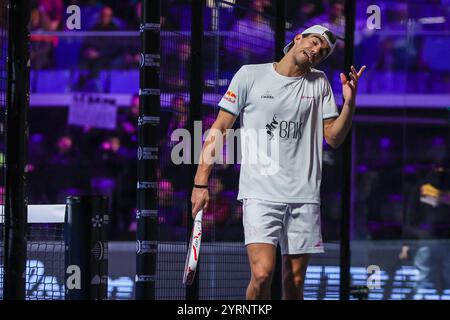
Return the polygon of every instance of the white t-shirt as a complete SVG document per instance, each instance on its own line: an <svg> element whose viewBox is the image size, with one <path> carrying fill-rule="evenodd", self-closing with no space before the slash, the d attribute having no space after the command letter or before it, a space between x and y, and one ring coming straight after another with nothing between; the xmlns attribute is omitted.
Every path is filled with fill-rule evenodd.
<svg viewBox="0 0 450 320"><path fill-rule="evenodd" d="M289 203L320 203L320 188L322 169L323 119L338 117L338 111L330 85L324 73L315 69L300 77L287 77L275 72L274 63L247 65L242 66L233 78L227 91L219 103L220 107L236 115L241 114L241 151L242 155L238 199L252 198Z"/></svg>

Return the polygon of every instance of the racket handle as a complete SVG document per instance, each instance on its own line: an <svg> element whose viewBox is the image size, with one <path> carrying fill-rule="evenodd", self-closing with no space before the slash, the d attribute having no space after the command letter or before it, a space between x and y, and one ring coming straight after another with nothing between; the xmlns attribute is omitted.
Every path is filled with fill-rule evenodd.
<svg viewBox="0 0 450 320"><path fill-rule="evenodd" d="M202 209L200 210L199 211L195 217L194 222L194 223L196 222L200 222L201 224L202 220L203 211Z"/></svg>

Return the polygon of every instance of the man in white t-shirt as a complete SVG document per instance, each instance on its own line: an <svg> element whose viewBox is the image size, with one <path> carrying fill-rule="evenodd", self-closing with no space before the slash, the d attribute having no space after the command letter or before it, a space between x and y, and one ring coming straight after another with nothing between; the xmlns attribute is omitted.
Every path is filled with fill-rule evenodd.
<svg viewBox="0 0 450 320"><path fill-rule="evenodd" d="M217 142L233 125L237 117L241 114L241 148L242 156L238 199L243 202L243 221L245 238L251 271L251 278L246 294L247 299L269 299L271 282L276 260L276 247L279 242L283 259L283 299L303 299L303 284L310 254L323 252L320 219L320 187L322 171L322 146L323 136L330 146L337 148L344 140L350 128L355 107L356 85L365 67L364 65L358 73L352 65L349 80L341 73L344 106L339 114L329 82L323 72L313 68L331 54L336 44L336 37L324 26L316 25L296 35L293 41L284 48L285 55L280 62L254 65L245 65L235 74L227 91L219 103L221 109L211 129L219 132L221 136L210 134L205 141L194 183L191 200L193 218L202 207L207 210L209 199L207 184L215 155L213 149Z"/></svg>

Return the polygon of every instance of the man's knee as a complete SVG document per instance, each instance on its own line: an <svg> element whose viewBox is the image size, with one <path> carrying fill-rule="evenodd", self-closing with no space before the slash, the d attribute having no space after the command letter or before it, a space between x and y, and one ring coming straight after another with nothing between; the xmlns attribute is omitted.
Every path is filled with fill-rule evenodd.
<svg viewBox="0 0 450 320"><path fill-rule="evenodd" d="M255 270L253 273L252 279L255 286L260 287L266 287L270 285L271 283L271 272L268 270L262 269L258 269L260 270Z"/></svg>
<svg viewBox="0 0 450 320"><path fill-rule="evenodd" d="M305 280L303 275L294 275L293 278L293 283L296 288L303 288L304 284L304 280Z"/></svg>
<svg viewBox="0 0 450 320"><path fill-rule="evenodd" d="M286 271L284 275L284 282L285 284L293 286L297 288L303 288L305 279L305 277L304 275L300 270L296 271L288 270L290 271Z"/></svg>

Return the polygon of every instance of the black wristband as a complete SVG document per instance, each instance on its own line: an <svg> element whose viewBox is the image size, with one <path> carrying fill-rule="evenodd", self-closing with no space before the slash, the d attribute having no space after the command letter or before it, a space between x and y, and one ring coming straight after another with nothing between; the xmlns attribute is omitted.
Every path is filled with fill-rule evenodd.
<svg viewBox="0 0 450 320"><path fill-rule="evenodd" d="M201 188L205 189L208 188L208 185L200 185L194 184L194 188Z"/></svg>

